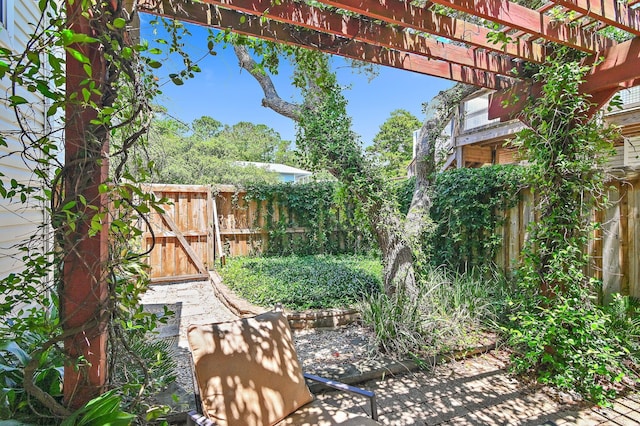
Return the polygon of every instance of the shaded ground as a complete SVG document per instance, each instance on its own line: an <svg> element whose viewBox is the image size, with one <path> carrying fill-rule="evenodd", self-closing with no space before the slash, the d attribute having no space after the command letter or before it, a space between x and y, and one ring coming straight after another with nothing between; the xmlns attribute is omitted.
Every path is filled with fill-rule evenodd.
<svg viewBox="0 0 640 426"><path fill-rule="evenodd" d="M430 371L419 371L365 382L358 386L376 391L379 407L380 423L388 425L542 425L551 421L558 425L640 425L640 399L637 394L619 399L612 409L603 409L583 403L567 394L559 393L538 385L522 383L511 376L506 370L508 357L504 351L492 351L481 356L440 365ZM364 412L365 404L338 393L331 392L318 397L347 411Z"/></svg>
<svg viewBox="0 0 640 426"><path fill-rule="evenodd" d="M507 371L508 355L500 349L474 358L439 365L428 371L421 371L387 374L380 378L366 381L358 386L375 391L378 399L380 423L389 425L539 425L552 420L556 425L640 425L640 397L636 394L618 400L612 409L595 408L576 400L569 395L555 392L537 385L524 383L514 379ZM153 286L143 299L144 308L161 312L163 304L167 304L177 315L161 328L158 337L172 342L174 357L178 363L178 381L162 398L179 412L194 407L186 329L189 324L231 320L236 317L216 298L211 282L206 281ZM368 330L353 325L334 330L301 331L295 333L296 346L305 371L337 379L345 376L366 375L367 370L385 366L388 361L374 354L368 344ZM367 403L336 392L327 392L317 396L326 402L353 412L364 411ZM172 403L171 393L180 395L180 404Z"/></svg>

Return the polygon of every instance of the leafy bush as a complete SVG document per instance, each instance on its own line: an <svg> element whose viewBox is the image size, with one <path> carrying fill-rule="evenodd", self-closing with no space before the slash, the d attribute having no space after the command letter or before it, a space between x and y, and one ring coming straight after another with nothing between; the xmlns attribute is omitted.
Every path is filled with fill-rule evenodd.
<svg viewBox="0 0 640 426"><path fill-rule="evenodd" d="M0 324L0 419L14 419L30 424L56 424L56 417L61 417L27 391L25 379L27 373L34 365L33 385L58 403L62 402L63 367L65 358L59 345L53 344L43 349L43 345L50 337L51 330L59 325L57 302L55 297L48 309L32 308L17 312L15 323ZM63 425L129 425L138 415L140 419L152 420L168 411L168 407L156 405L152 401L153 396L176 379L174 361L169 355L168 343L163 341L147 342L142 330L129 330L121 336L126 340L112 339L112 344L109 386L112 390L96 398L64 420Z"/></svg>
<svg viewBox="0 0 640 426"><path fill-rule="evenodd" d="M551 384L564 389L576 390L598 404L606 404L608 399L615 397L615 386L628 373L633 374L625 363L638 364L640 352L640 320L637 316L637 309L629 302L630 298L617 295L609 306L598 306L577 298L557 298L544 305L531 304L531 299L520 300L520 305L514 305L514 313L511 317L511 326L508 330L508 343L517 351L512 359L515 372L524 373L536 372L541 383Z"/></svg>
<svg viewBox="0 0 640 426"><path fill-rule="evenodd" d="M135 420L135 416L125 412L120 409L121 401L121 397L113 390L105 393L91 400L87 404L76 411L61 424L61 426L100 426L104 425L115 426L126 426L131 424Z"/></svg>
<svg viewBox="0 0 640 426"><path fill-rule="evenodd" d="M172 383L176 381L176 371L177 365L171 354L171 343L165 340L148 340L150 337L140 334L127 335L125 344L118 340L114 343L117 347L112 350L112 365L111 386L116 386L122 399L122 405L129 411L151 420L168 412L171 407L155 405L154 396L163 391Z"/></svg>
<svg viewBox="0 0 640 426"><path fill-rule="evenodd" d="M494 327L506 299L506 285L504 279L497 273L487 279L472 273L455 273L440 268L425 270L418 280L420 291L418 295L410 296L401 293L390 297L384 294L373 295L362 305L364 323L373 328L377 345L384 352L399 357L414 355L420 356L443 352L458 348L464 348L476 343L485 329Z"/></svg>
<svg viewBox="0 0 640 426"><path fill-rule="evenodd" d="M423 239L424 252L429 256L429 262L434 268L443 265L462 271L485 265L495 258L496 251L502 244L501 238L495 231L505 216L501 213L518 202L518 192L523 182L524 168L512 165L498 165L474 169L466 168L451 170L438 174L432 192L433 203L430 210L430 217L434 225L427 230ZM406 215L410 206L415 186L415 177L394 184L393 191L401 213Z"/></svg>
<svg viewBox="0 0 640 426"><path fill-rule="evenodd" d="M289 309L300 310L315 308L324 308L347 307L372 294L378 293L381 288L382 266L378 260L359 256L329 256L320 255L300 257L294 256L280 258L231 258L220 272L226 285L251 302L268 308L279 302Z"/></svg>
<svg viewBox="0 0 640 426"><path fill-rule="evenodd" d="M27 393L25 389L25 370L31 364L35 363L35 370L33 376L33 384L47 393L54 399L58 401L62 400L62 382L64 357L54 345L44 350L39 350L42 344L48 340L48 331L55 327L58 321L57 309L53 305L50 309L27 309L24 313L24 321L17 324L12 320L0 325L0 418L10 418L33 422L37 424L49 424L43 419L52 415L49 409ZM34 411L45 418L34 415Z"/></svg>
<svg viewBox="0 0 640 426"><path fill-rule="evenodd" d="M333 254L354 253L358 254L367 253L377 246L369 230L368 220L360 211L359 204L339 182L313 182L302 184L280 183L276 184L254 183L246 186L246 200L265 205L266 214L264 218L257 216L252 226L258 226L263 223L262 229L269 234L269 242L264 254L280 256L295 255ZM304 232L291 234L286 229L295 227L304 228Z"/></svg>
<svg viewBox="0 0 640 426"><path fill-rule="evenodd" d="M493 260L497 250L502 244L501 238L495 231L505 216L501 213L518 202L517 194L523 181L523 167L509 165L500 165L475 169L464 168L447 171L437 176L430 216L436 228L426 236L424 243L425 251L430 257L430 263L434 266L447 265L461 271L484 265Z"/></svg>

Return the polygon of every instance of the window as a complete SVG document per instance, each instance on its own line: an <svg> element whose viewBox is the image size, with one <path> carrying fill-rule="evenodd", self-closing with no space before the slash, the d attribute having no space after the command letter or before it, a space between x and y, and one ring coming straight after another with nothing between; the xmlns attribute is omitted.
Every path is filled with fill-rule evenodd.
<svg viewBox="0 0 640 426"><path fill-rule="evenodd" d="M14 28L14 0L0 0L0 47L11 47L12 43L11 41ZM37 8L37 4L33 3L34 7Z"/></svg>

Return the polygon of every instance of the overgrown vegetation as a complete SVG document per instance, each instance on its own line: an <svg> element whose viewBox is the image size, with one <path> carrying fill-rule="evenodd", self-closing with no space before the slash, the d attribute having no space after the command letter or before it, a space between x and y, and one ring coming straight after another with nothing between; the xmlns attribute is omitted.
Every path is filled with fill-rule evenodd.
<svg viewBox="0 0 640 426"><path fill-rule="evenodd" d="M616 130L588 117L592 105L588 96L580 93L579 88L589 68L580 65L573 52L558 47L555 58L548 58L533 78L542 84L542 95L531 100L523 111L523 119L529 126L517 135L515 144L530 164L526 169L526 179L538 197L534 207L539 219L531 225L529 238L523 251L523 264L518 272L516 283L518 287L507 331L510 345L517 351L513 364L519 372L534 372L542 382L568 389L575 389L597 403L604 403L615 395L615 387L630 370L625 362L638 363L637 353L632 353L637 345L637 321L629 320L635 313L634 308L621 313L619 300L614 308L596 304L595 281L584 273L588 260L586 246L592 226L591 213L603 198L605 179L602 165L607 159L617 134Z"/></svg>
<svg viewBox="0 0 640 426"><path fill-rule="evenodd" d="M503 222L506 211L518 203L520 191L524 185L524 168L516 165L496 165L474 169L466 168L449 170L438 174L431 192L432 205L429 211L429 223L425 228L421 239L422 249L429 265L433 268L444 266L457 271L468 271L479 268L490 268L498 250L502 245L502 237L496 231ZM407 179L396 186L395 195L401 212L408 212L416 179Z"/></svg>
<svg viewBox="0 0 640 426"><path fill-rule="evenodd" d="M381 275L382 267L378 259L355 256L318 256L299 257L295 256L272 258L231 258L225 267L220 272L226 285L248 300L259 305L270 308L279 302L288 309L299 310L315 308L335 308L352 306L366 297L377 294L381 291Z"/></svg>
<svg viewBox="0 0 640 426"><path fill-rule="evenodd" d="M0 415L27 423L76 425L97 424L121 425L154 420L165 411L147 397L172 378L171 373L151 379L147 357L151 355L171 371L171 364L166 361L166 347L149 348L134 342L155 329L161 316L144 312L139 302L148 285L146 255L137 244L146 215L163 202L144 192L140 186L151 171L137 160L135 174L130 170L132 147L140 143L151 118L151 101L159 92L159 82L153 78L153 70L161 66L158 49L150 49L146 43L132 43L128 30L131 19L118 2L62 2L44 0L32 4L34 17L22 51L0 48L0 77L7 86L1 102L13 111L15 127L0 132L3 159L9 163L22 164L30 171L0 178L2 205L14 214L26 237L2 254L15 260L15 271L0 279ZM184 54L184 68L175 80L190 78L198 69L181 48L184 27L175 23L168 25L169 39L164 42L175 52ZM107 362L134 374L118 375L104 364L105 356ZM36 217L42 218L42 223L33 223Z"/></svg>
<svg viewBox="0 0 640 426"><path fill-rule="evenodd" d="M361 254L371 252L376 247L368 227L368 222L364 216L357 201L351 198L343 185L334 181L301 184L282 183L278 184L248 184L245 188L247 201L256 201L264 207L266 212L265 217L257 216L253 225L262 229L268 233L268 244L263 253L267 255L285 255L337 254L344 253ZM299 228L294 232L288 232L294 228Z"/></svg>
<svg viewBox="0 0 640 426"><path fill-rule="evenodd" d="M505 280L500 274L482 275L472 272L460 273L452 272L445 268L428 268L418 277L419 291L418 297L412 297L399 293L391 297L384 294L371 295L362 306L364 323L373 328L377 345L386 353L401 358L411 356L419 358L446 352L457 349L466 349L480 343L488 330L494 330L503 310L508 290Z"/></svg>
<svg viewBox="0 0 640 426"><path fill-rule="evenodd" d="M433 201L430 211L430 217L433 222L433 229L426 232L423 242L430 264L434 266L446 265L456 270L461 271L490 266L495 258L496 252L502 245L502 237L496 231L503 221L507 210L518 203L518 193L521 188L524 168L512 165L502 166L501 165L474 169L463 168L447 171L439 174L436 179Z"/></svg>

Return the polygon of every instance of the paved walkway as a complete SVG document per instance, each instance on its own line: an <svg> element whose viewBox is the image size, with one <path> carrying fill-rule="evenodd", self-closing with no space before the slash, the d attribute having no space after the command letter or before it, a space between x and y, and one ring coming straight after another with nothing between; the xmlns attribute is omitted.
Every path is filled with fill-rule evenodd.
<svg viewBox="0 0 640 426"><path fill-rule="evenodd" d="M545 424L568 425L640 425L640 395L634 394L617 400L613 408L603 409L575 402L568 395L553 392L534 384L527 384L514 379L507 371L508 356L503 352L495 351L480 356L437 366L433 370L391 375L357 385L375 391L378 399L380 422L386 425L539 425ZM193 400L189 398L193 391L189 370L187 345L185 337L187 325L191 323L225 321L235 317L216 297L212 283L198 282L154 286L144 297L142 302L148 310L162 312L162 306L166 304L177 314L176 318L160 328L160 337L174 341L179 373L178 383L169 393L176 393L183 396L183 405L175 408L186 409L193 406ZM329 403L350 411L365 411L366 403L334 391L317 396Z"/></svg>
<svg viewBox="0 0 640 426"><path fill-rule="evenodd" d="M636 425L640 424L640 398L637 394L618 399L612 409L603 409L574 401L567 395L555 393L536 384L525 384L513 378L506 370L507 355L503 352L495 351L465 360L443 364L430 371L421 371L373 380L357 385L375 391L378 399L380 422L386 425L543 425ZM346 410L356 412L368 411L366 404L341 393L331 392L320 396L325 401Z"/></svg>

